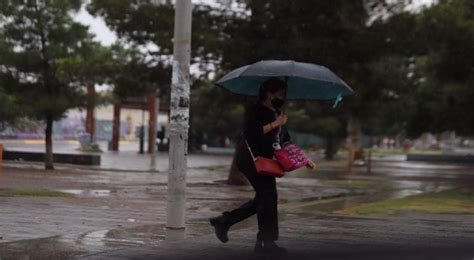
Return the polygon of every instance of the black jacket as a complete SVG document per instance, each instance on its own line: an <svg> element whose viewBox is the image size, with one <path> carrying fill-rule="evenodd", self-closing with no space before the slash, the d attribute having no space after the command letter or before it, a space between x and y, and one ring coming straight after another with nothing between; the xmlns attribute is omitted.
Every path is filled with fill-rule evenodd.
<svg viewBox="0 0 474 260"><path fill-rule="evenodd" d="M272 122L276 119L276 113L280 115L281 111L274 112L269 108L265 106L259 101L247 107L245 113L243 127L243 136L247 141L255 157L261 156L272 159L274 151L273 144L275 142L278 131L278 127L263 135L263 126ZM242 140L238 146L237 157L244 157L248 158L249 152L244 140ZM286 125L281 126L280 139L280 144L290 140L290 136L287 129Z"/></svg>

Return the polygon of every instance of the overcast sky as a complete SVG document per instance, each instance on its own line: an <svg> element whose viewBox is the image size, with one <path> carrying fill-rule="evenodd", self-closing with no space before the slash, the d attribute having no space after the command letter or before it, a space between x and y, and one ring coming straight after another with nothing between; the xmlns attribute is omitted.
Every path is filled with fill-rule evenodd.
<svg viewBox="0 0 474 260"><path fill-rule="evenodd" d="M80 10L80 12L75 16L75 20L89 26L89 31L95 35L95 39L99 41L104 45L108 46L114 43L117 39L116 34L109 29L101 18L96 18L92 16L86 11L84 7ZM433 2L433 0L413 0L413 8L416 9L424 5L429 4ZM193 0L193 3L213 3L213 0Z"/></svg>

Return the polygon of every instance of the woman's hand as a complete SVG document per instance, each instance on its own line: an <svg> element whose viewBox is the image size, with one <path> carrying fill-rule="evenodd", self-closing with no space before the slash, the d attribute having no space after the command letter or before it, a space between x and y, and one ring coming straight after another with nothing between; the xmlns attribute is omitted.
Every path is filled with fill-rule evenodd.
<svg viewBox="0 0 474 260"><path fill-rule="evenodd" d="M316 165L313 161L309 160L307 164L305 166L312 171L315 171L316 169Z"/></svg>
<svg viewBox="0 0 474 260"><path fill-rule="evenodd" d="M287 117L285 114L281 114L283 115L279 115L274 122L273 125L279 126L287 124L286 123L288 118Z"/></svg>

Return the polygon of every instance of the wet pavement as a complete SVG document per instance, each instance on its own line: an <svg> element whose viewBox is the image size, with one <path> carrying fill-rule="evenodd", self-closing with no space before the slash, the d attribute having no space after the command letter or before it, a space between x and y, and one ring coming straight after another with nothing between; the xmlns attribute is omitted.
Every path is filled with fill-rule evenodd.
<svg viewBox="0 0 474 260"><path fill-rule="evenodd" d="M286 247L290 254L265 257L256 256L252 253L255 233L253 229L249 228L230 230L230 242L222 244L211 234L176 242L163 242L155 246L143 246L132 248L125 248L79 257L79 259L450 259L460 259L471 260L474 254L474 227L470 216L456 216L453 220L443 216L428 216L419 215L399 218L354 218L335 216L313 216L303 218L296 216L281 222L280 245Z"/></svg>
<svg viewBox="0 0 474 260"><path fill-rule="evenodd" d="M75 197L0 197L0 259L63 259L80 257L86 259L144 259L227 258L237 255L250 258L255 235L256 219L252 218L237 225L232 232L234 239L228 244L220 244L213 236L206 219L238 205L253 197L252 188L229 186L224 183L232 159L228 156L190 155L188 159L187 220L186 241L177 243L163 242L165 237L167 158L158 161L160 173L148 173L140 160L134 151L109 154L116 161L129 166L121 171L109 170L94 170L63 165L55 171L41 171L41 164L8 163L0 175L0 189L42 189L68 192ZM317 173L298 171L278 180L281 233L282 244L292 249L292 257L331 259L389 259L407 259L399 256L419 256L411 259L471 259L474 237L473 217L469 215L413 215L390 217L351 218L331 215L333 211L375 201L455 188L474 189L474 167L469 165L434 164L411 162L405 162L399 159L374 161L372 174L366 174L364 167L356 168L350 176L345 173L343 164L319 163ZM323 180L341 180L366 181L374 184L367 187L329 185ZM451 256L454 258L436 258L441 256ZM128 168L145 170L133 171Z"/></svg>
<svg viewBox="0 0 474 260"><path fill-rule="evenodd" d="M125 230L101 230L80 235L70 235L0 244L1 259L168 259L436 259L471 260L474 254L474 227L471 216L461 215L428 215L420 214L401 216L394 218L366 218L317 215L305 217L295 214L280 222L280 245L289 249L289 254L259 258L252 253L256 229L243 226L239 224L229 232L230 240L227 244L220 243L212 233L206 220L189 223L187 240L175 242L163 241L165 232L162 226L144 226L137 229L145 234L155 234L149 238L154 242L140 244ZM132 230L131 234L138 234Z"/></svg>

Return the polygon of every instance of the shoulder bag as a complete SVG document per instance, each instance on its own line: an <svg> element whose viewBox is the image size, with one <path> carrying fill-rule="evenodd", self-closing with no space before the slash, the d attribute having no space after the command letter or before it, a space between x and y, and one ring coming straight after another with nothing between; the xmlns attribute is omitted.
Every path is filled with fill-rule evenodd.
<svg viewBox="0 0 474 260"><path fill-rule="evenodd" d="M245 142L253 160L257 171L257 173L268 176L279 177L283 177L285 173L284 172L281 165L275 160L260 156L255 157L246 139L244 138Z"/></svg>

